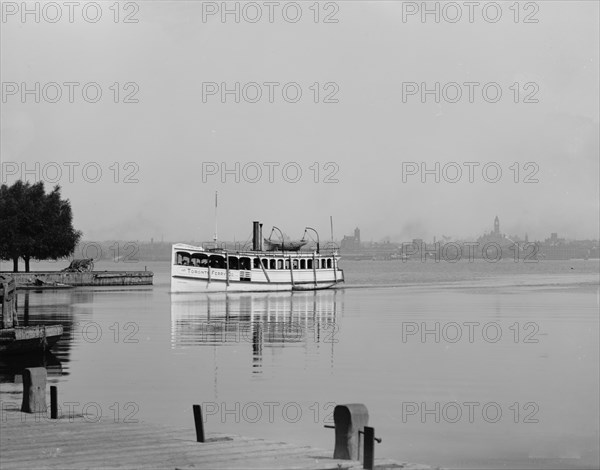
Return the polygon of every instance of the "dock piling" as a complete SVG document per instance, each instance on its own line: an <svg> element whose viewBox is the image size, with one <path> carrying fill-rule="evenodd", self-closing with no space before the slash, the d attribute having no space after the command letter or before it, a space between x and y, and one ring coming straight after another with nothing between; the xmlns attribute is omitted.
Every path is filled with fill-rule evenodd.
<svg viewBox="0 0 600 470"><path fill-rule="evenodd" d="M197 442L205 443L205 438L203 425L201 405L193 405L193 410L195 425Z"/></svg>
<svg viewBox="0 0 600 470"><path fill-rule="evenodd" d="M369 415L365 404L353 404L337 405L334 410L335 440L334 459L353 460L359 460L359 433L368 423Z"/></svg>
<svg viewBox="0 0 600 470"><path fill-rule="evenodd" d="M43 367L35 367L33 368L26 368L23 372L23 398L21 411L26 413L47 412L46 395L47 370Z"/></svg>
<svg viewBox="0 0 600 470"><path fill-rule="evenodd" d="M363 463L363 468L365 469L372 470L374 467L374 455L375 435L374 428L366 426L365 425L363 434L364 450L363 454L364 458Z"/></svg>
<svg viewBox="0 0 600 470"><path fill-rule="evenodd" d="M58 419L58 412L57 387L55 386L51 386L50 388L51 412L51 419Z"/></svg>

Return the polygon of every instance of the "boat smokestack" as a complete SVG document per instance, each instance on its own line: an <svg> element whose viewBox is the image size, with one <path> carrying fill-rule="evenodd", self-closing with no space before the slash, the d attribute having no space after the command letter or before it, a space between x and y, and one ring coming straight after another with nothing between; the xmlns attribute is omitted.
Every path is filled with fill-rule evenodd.
<svg viewBox="0 0 600 470"><path fill-rule="evenodd" d="M259 251L263 251L263 236L262 229L263 225L261 222L259 225L259 242L258 240Z"/></svg>
<svg viewBox="0 0 600 470"><path fill-rule="evenodd" d="M260 225L261 225L258 221L254 221L253 224L253 251L260 251Z"/></svg>

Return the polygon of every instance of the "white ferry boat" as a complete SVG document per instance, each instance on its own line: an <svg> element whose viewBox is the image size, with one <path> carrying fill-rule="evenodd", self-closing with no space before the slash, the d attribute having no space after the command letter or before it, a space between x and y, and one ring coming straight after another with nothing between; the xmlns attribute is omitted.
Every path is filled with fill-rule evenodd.
<svg viewBox="0 0 600 470"><path fill-rule="evenodd" d="M192 292L242 292L253 291L258 292L326 289L344 281L344 272L338 266L340 258L336 248L321 250L317 241L316 250L301 250L307 242L272 242L262 238L262 224L253 221L253 232L252 251L239 251L223 248L207 248L175 243L172 247L171 293ZM264 249L265 243L269 249Z"/></svg>

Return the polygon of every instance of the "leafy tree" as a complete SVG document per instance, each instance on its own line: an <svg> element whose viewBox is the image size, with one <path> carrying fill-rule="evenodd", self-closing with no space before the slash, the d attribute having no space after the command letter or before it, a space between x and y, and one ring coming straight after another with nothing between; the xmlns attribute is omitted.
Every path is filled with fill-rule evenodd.
<svg viewBox="0 0 600 470"><path fill-rule="evenodd" d="M29 272L30 259L36 259L40 260L64 258L72 254L82 235L80 231L74 230L72 223L72 212L69 200L62 200L60 196L60 186L56 186L49 194L45 193L43 181L32 185L19 180L11 186L1 185L0 190L0 260L13 260L13 271L18 272L18 261L21 257L25 262L25 271Z"/></svg>

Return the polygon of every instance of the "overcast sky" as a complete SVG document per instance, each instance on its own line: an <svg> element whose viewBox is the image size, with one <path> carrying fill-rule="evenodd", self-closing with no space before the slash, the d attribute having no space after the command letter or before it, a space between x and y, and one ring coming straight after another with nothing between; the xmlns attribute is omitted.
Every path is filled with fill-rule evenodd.
<svg viewBox="0 0 600 470"><path fill-rule="evenodd" d="M55 181L55 166L62 167L61 185L74 210L74 222L86 239L211 240L214 229L214 191L219 190L219 238L247 240L253 219L264 221L266 236L274 224L293 237L300 237L306 225L319 229L322 238L329 238L329 215L333 215L337 238L360 226L363 240L427 238L443 235L469 237L491 230L494 216L499 215L504 233L544 240L552 231L569 238L598 238L599 215L599 10L597 1L540 2L520 11L517 23L510 2L501 2L502 19L492 24L492 11L475 10L472 24L462 1L463 18L451 24L456 12L447 8L440 21L409 14L415 4L377 1L321 4L317 23L310 2L300 2L302 18L293 24L275 10L272 24L262 1L263 18L254 24L248 21L257 13L248 9L237 24L230 15L223 24L219 14L203 17L211 8L200 2L137 2L138 11L121 9L117 24L109 2L101 2L102 18L94 24L75 11L73 24L62 2L63 18L51 24L55 11L41 12L40 23L6 11L2 21L2 183L12 183L21 175L21 163L35 171L27 179ZM202 97L208 82L246 85L249 81L261 84L262 98L255 104L229 96L224 104L219 93ZM23 82L33 90L35 84L78 82L70 104L67 86L61 84L62 98L54 104L55 90L48 85L35 104L35 94L21 96ZM464 170L460 179L451 164L435 183L435 175L407 174L424 162L431 169L454 161ZM103 96L95 103L87 103L80 90L88 81L99 83ZM303 92L300 101L288 104L281 94L284 83L295 82ZM408 83L440 84L439 104L433 94L422 96ZM207 174L224 163L233 170L240 163L240 183L231 173L223 183L221 174ZM481 169L488 163L487 179L496 178L495 168L503 172L496 184L485 180ZM278 82L271 104L265 82ZM471 104L465 82L477 82ZM264 170L257 182L254 167L247 162L254 162ZM273 183L265 162L281 162L273 168ZM457 88L448 82L458 82L463 95L455 104ZM256 88L249 86L247 99L254 100ZM298 182L285 181L296 178L295 168L303 170ZM464 162L472 162L473 183ZM122 22L129 12L138 23ZM501 88L502 96L493 104L496 89ZM293 100L295 88L290 86L287 98ZM123 103L128 94L138 103ZM98 167L103 174L92 184ZM323 23L326 15L338 23ZM339 182L326 183L328 175ZM95 89L87 88L92 101ZM289 20L296 11L287 9Z"/></svg>

